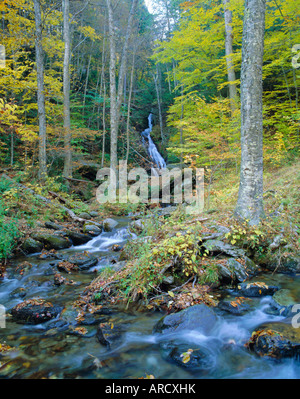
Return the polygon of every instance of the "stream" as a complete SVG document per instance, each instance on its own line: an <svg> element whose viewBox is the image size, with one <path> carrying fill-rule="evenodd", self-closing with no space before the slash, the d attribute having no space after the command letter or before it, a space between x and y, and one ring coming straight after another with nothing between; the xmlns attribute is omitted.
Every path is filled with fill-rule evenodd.
<svg viewBox="0 0 300 399"><path fill-rule="evenodd" d="M120 218L118 227L109 233L103 233L84 245L60 251L62 254L90 252L98 257L100 263L88 271L73 273L67 276L79 284L69 286L65 285L55 286L53 280L55 266L51 265L50 259L41 259L36 255L16 259L7 271L5 278L0 284L0 302L8 310L24 300L39 297L66 308L58 318L39 325L18 324L7 316L5 328L0 328L0 343L5 342L15 349L0 357L0 378L37 378L64 379L69 378L98 379L137 379L151 374L157 379L215 379L242 378L255 379L270 378L275 379L300 378L300 362L293 359L278 361L266 358L259 358L245 349L244 344L249 339L254 328L264 322L279 321L284 317L271 315L267 313L271 297L253 298L250 310L242 316L237 316L223 312L217 314L217 322L210 334L206 335L196 331L189 331L168 335L153 334L153 327L163 314L156 312L121 311L113 308L98 316L97 323L83 326L89 331L84 337L70 334L69 325L73 323L78 312L71 305L95 277L96 273L118 259L118 253L112 251L111 246L115 244L122 245L131 237L127 229L129 218ZM165 352L169 341L201 348L206 354L206 360L200 368L185 368L170 360ZM257 277L261 280L290 290L300 303L300 291L299 276L275 275L269 274ZM111 332L114 336L113 345L109 348L100 345L96 338L97 326L101 322L112 325ZM16 265L26 260L34 266L22 275L14 272ZM28 292L24 299L12 297L11 293L20 287L27 288ZM223 292L224 296L231 294Z"/></svg>

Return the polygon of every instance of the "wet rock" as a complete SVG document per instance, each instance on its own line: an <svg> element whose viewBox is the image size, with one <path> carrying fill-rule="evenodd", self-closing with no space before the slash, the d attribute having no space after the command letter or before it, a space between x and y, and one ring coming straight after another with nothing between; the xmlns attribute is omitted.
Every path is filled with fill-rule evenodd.
<svg viewBox="0 0 300 399"><path fill-rule="evenodd" d="M9 297L14 299L17 298L23 299L27 294L27 292L25 288L21 287L19 288L17 288L10 293L9 296Z"/></svg>
<svg viewBox="0 0 300 399"><path fill-rule="evenodd" d="M256 282L252 283L243 283L238 286L237 287L236 293L240 296L249 297L258 297L270 295L271 296L277 291L279 290L279 287L275 286L269 286L262 282Z"/></svg>
<svg viewBox="0 0 300 399"><path fill-rule="evenodd" d="M72 246L72 242L66 237L63 237L59 235L38 232L33 234L32 235L31 237L35 240L40 242L44 244L47 249L52 249L59 250L68 248Z"/></svg>
<svg viewBox="0 0 300 399"><path fill-rule="evenodd" d="M68 257L64 260L78 267L79 270L87 270L94 266L98 265L98 258L91 254L87 252L82 252L84 253L75 254Z"/></svg>
<svg viewBox="0 0 300 399"><path fill-rule="evenodd" d="M90 211L89 213L91 217L95 218L99 216L99 213L96 211Z"/></svg>
<svg viewBox="0 0 300 399"><path fill-rule="evenodd" d="M214 255L223 254L236 258L241 257L245 255L245 251L242 249L233 246L220 240L207 240L201 245L207 250Z"/></svg>
<svg viewBox="0 0 300 399"><path fill-rule="evenodd" d="M119 223L115 220L110 218L108 218L103 221L103 228L105 232L111 232L118 224Z"/></svg>
<svg viewBox="0 0 300 399"><path fill-rule="evenodd" d="M185 343L179 344L176 342L171 341L166 344L161 345L165 354L166 360L171 361L180 366L187 369L196 370L208 370L212 368L215 362L214 361L212 355L209 350L203 347L197 347L192 344L187 344ZM188 361L185 360L185 353L189 353L188 357Z"/></svg>
<svg viewBox="0 0 300 399"><path fill-rule="evenodd" d="M66 234L71 240L74 246L86 244L88 242L92 239L92 236L90 234L86 234L75 232L70 230L66 230Z"/></svg>
<svg viewBox="0 0 300 399"><path fill-rule="evenodd" d="M30 299L32 300L25 301L12 308L10 312L14 320L21 323L28 324L38 324L43 323L52 319L56 317L60 314L63 309L63 307L51 304L46 302L42 300Z"/></svg>
<svg viewBox="0 0 300 399"><path fill-rule="evenodd" d="M32 254L41 252L43 248L43 243L40 242L30 237L23 242L22 246L22 250L27 254Z"/></svg>
<svg viewBox="0 0 300 399"><path fill-rule="evenodd" d="M250 306L246 304L240 303L235 302L237 301L220 301L217 308L218 309L224 312L225 312L239 316L244 314L248 311L250 310Z"/></svg>
<svg viewBox="0 0 300 399"><path fill-rule="evenodd" d="M291 292L287 289L280 289L273 295L271 304L270 305L270 309L266 309L266 313L271 314L277 315L281 315L286 317L290 317L294 315L293 310L293 306L297 303L291 294Z"/></svg>
<svg viewBox="0 0 300 399"><path fill-rule="evenodd" d="M265 356L278 359L289 358L299 358L300 354L300 332L298 328L293 328L290 323L280 323L267 323L258 327L253 333L250 340L247 342L246 347L251 351L252 351L259 356L265 357Z"/></svg>
<svg viewBox="0 0 300 399"><path fill-rule="evenodd" d="M111 250L114 252L118 252L122 250L120 249L122 249L120 245L114 244L111 248Z"/></svg>
<svg viewBox="0 0 300 399"><path fill-rule="evenodd" d="M168 315L159 320L155 326L153 332L162 334L175 332L187 330L195 330L200 331L205 334L209 333L215 325L217 318L213 310L204 304L200 304L185 309L179 312Z"/></svg>
<svg viewBox="0 0 300 399"><path fill-rule="evenodd" d="M102 229L103 230L101 225L92 223L85 223L83 227L83 231L85 234L89 234L94 237L100 235L102 233Z"/></svg>

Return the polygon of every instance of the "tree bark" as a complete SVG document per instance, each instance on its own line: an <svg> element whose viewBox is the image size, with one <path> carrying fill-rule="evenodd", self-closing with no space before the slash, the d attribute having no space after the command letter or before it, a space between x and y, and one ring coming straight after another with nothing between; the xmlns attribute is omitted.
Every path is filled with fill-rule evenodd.
<svg viewBox="0 0 300 399"><path fill-rule="evenodd" d="M139 0L133 0L131 6L123 48L118 81L118 90L116 86L116 43L113 10L111 0L107 0L109 31L110 55L110 117L111 139L111 154L110 165L116 174L117 173L118 163L117 151L118 135L120 116L120 112L123 95L123 89L126 70L127 60L128 45L133 23L133 20L137 6Z"/></svg>
<svg viewBox="0 0 300 399"><path fill-rule="evenodd" d="M129 94L128 103L127 123L126 136L127 147L126 150L126 162L128 163L130 147L130 142L129 133L130 123L131 105L133 88L134 76L135 68L135 64L136 48L134 48L133 53L132 67L131 71L130 84Z"/></svg>
<svg viewBox="0 0 300 399"><path fill-rule="evenodd" d="M45 105L44 82L44 58L42 42L42 14L40 0L34 0L35 20L35 31L36 35L35 40L36 58L37 80L37 99L38 109L39 131L39 179L44 180L47 175L47 168L46 145L46 114Z"/></svg>
<svg viewBox="0 0 300 399"><path fill-rule="evenodd" d="M265 18L266 0L245 0L245 12L243 33L242 56L241 81L241 168L239 192L235 215L240 218L247 221L252 225L258 224L264 215L263 202L263 109L262 96L263 92L262 83L262 72L264 48Z"/></svg>
<svg viewBox="0 0 300 399"><path fill-rule="evenodd" d="M72 178L72 160L71 137L71 128L70 105L70 59L71 55L70 40L70 11L69 0L63 0L63 5L64 27L63 33L64 39L64 46L65 44L64 53L63 76L63 86L64 108L64 146L65 156L63 176L67 178Z"/></svg>
<svg viewBox="0 0 300 399"><path fill-rule="evenodd" d="M233 40L232 17L232 12L227 8L231 0L223 0L224 7L225 29L226 34L225 41L225 50L226 56L227 68L229 87L229 94L231 109L231 113L233 114L237 108L237 88L235 83L230 83L236 81L236 76L232 57L233 51Z"/></svg>

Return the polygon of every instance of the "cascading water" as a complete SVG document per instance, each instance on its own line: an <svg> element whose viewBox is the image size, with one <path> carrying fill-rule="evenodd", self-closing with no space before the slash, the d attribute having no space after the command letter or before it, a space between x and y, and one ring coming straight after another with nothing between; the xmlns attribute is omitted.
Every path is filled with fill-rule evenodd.
<svg viewBox="0 0 300 399"><path fill-rule="evenodd" d="M148 152L151 159L159 170L166 169L166 163L165 161L159 152L151 137L151 134L153 126L152 120L153 116L151 112L148 117L148 119L149 127L145 130L142 133L143 140L144 138L148 139Z"/></svg>

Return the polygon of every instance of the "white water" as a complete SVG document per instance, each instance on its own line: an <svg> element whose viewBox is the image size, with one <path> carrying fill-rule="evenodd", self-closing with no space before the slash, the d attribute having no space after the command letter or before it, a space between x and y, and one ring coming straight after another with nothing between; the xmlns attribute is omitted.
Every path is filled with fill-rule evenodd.
<svg viewBox="0 0 300 399"><path fill-rule="evenodd" d="M159 152L151 137L152 127L153 129L152 117L152 113L150 113L148 117L148 128L142 132L142 137L148 139L148 152L150 157L156 166L159 170L164 169L166 169L166 163L165 161Z"/></svg>

